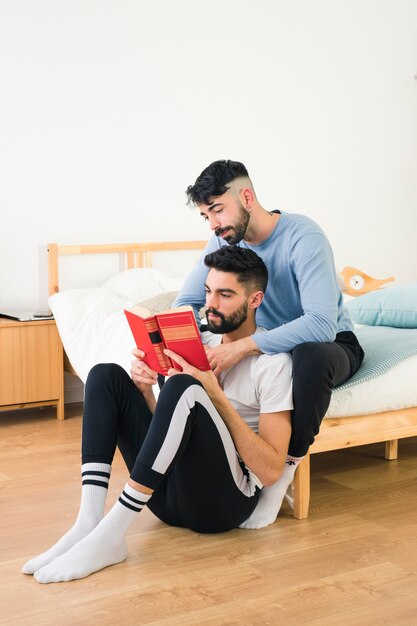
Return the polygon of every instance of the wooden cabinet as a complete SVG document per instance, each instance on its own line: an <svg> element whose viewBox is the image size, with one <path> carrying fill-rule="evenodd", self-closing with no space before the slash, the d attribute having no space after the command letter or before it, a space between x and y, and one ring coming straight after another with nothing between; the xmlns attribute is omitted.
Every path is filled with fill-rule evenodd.
<svg viewBox="0 0 417 626"><path fill-rule="evenodd" d="M40 406L55 405L57 409L57 419L64 419L63 358L63 348L54 320L47 320L22 322L5 319L0 319L0 411Z"/></svg>

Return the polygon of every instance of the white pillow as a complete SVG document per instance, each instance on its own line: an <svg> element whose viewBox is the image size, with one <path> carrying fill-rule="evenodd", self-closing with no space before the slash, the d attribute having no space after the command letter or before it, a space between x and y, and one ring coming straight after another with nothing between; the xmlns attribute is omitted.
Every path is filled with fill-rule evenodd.
<svg viewBox="0 0 417 626"><path fill-rule="evenodd" d="M73 289L60 292L51 296L48 301L50 308L54 315L64 348L74 369L84 383L89 371L95 364L109 362L119 363L128 373L133 358L131 351L136 346L123 311L139 302L157 295L163 292L176 290L180 287L181 279L173 279L152 268L142 268L125 271L106 281L101 288L93 288Z"/></svg>
<svg viewBox="0 0 417 626"><path fill-rule="evenodd" d="M85 382L89 371L95 364L105 362L115 362L122 366L126 371L130 372L130 364L133 358L131 352L135 345L132 335L123 311L133 305L131 302L118 296L107 289L100 288L86 289L65 290L51 296L48 301L50 308L54 315L64 348L71 363L78 376Z"/></svg>
<svg viewBox="0 0 417 626"><path fill-rule="evenodd" d="M111 291L120 297L128 300L134 303L150 298L164 292L179 290L182 283L182 279L169 277L165 275L153 268L137 268L123 272L106 281L102 287Z"/></svg>
<svg viewBox="0 0 417 626"><path fill-rule="evenodd" d="M417 282L407 284L402 284L391 286L364 294L349 302L347 306L351 319L355 322L368 325L377 326L390 326L400 328L417 328Z"/></svg>

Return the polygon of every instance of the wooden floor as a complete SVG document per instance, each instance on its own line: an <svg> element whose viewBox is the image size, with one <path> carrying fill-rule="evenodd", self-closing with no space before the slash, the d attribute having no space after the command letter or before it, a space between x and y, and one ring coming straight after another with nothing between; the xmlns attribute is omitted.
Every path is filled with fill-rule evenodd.
<svg viewBox="0 0 417 626"><path fill-rule="evenodd" d="M20 568L28 558L47 548L69 528L78 510L80 486L79 476L80 406L71 405L64 422L57 421L49 409L0 414L0 473L1 505L0 528L0 623L7 625L154 625L274 625L349 626L387 624L396 626L417 624L417 439L401 441L398 461L384 461L382 444L318 455L312 457L312 501L310 517L302 522L293 519L288 508L284 508L275 524L260 531L237 530L219 535L201 535L164 525L146 509L139 515L128 535L129 554L127 561L99 572L83 580L42 586L31 577L20 574ZM114 502L127 477L121 459L117 456L109 492L109 506Z"/></svg>

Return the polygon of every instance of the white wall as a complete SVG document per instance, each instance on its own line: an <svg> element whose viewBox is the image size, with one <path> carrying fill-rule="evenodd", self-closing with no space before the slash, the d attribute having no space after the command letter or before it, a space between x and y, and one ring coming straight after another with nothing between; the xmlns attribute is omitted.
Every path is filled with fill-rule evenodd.
<svg viewBox="0 0 417 626"><path fill-rule="evenodd" d="M220 157L245 161L263 205L270 209L278 207L310 215L322 225L334 246L337 267L353 264L378 277L394 274L402 281L417 280L417 80L417 3L413 0L219 0L142 1L138 0L0 0L0 213L0 309L45 307L47 294L46 242L88 243L205 238L209 234L197 214L185 206L184 190L207 164Z"/></svg>

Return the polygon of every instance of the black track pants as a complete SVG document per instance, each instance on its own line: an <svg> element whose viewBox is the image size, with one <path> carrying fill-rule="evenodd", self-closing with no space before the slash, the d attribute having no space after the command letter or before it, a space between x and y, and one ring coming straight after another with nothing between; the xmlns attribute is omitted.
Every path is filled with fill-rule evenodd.
<svg viewBox="0 0 417 626"><path fill-rule="evenodd" d="M153 417L142 396L126 372L116 364L100 364L91 369L86 383L82 439L82 462L103 462L111 464L117 445L135 482L156 490L147 504L156 516L170 525L187 527L199 532L219 532L234 528L250 516L257 503L259 491L254 478L239 459L229 432L200 383L189 375L177 375L167 380L160 393Z"/></svg>
<svg viewBox="0 0 417 626"><path fill-rule="evenodd" d="M292 351L293 365L293 393L294 409L292 413L292 434L289 446L289 454L296 457L303 457L319 431L320 425L330 403L331 395L333 389L347 380L358 370L363 360L364 354L353 332L347 331L336 334L335 342L307 342L299 345Z"/></svg>

